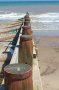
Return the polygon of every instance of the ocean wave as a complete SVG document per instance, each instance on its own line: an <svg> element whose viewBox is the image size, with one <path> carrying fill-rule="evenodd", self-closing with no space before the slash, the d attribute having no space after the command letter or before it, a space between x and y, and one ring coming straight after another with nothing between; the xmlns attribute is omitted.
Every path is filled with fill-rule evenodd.
<svg viewBox="0 0 59 90"><path fill-rule="evenodd" d="M25 14L23 13L13 13L15 12L6 13L8 12L2 13L2 11L0 11L1 12L0 15L0 20L16 20L21 18L24 17Z"/></svg>
<svg viewBox="0 0 59 90"><path fill-rule="evenodd" d="M43 22L41 23L47 22L45 23L54 22L59 22L59 13L43 13L45 14L35 15L31 15L31 18L32 22L35 22L33 23L38 22Z"/></svg>
<svg viewBox="0 0 59 90"><path fill-rule="evenodd" d="M39 22L40 24L40 22L45 23L58 22L59 22L59 13L46 13L42 14L38 14L40 15L36 14L30 14L31 22L35 23ZM25 16L25 13L20 13L10 12L6 12L0 11L0 20L14 20L19 19Z"/></svg>
<svg viewBox="0 0 59 90"><path fill-rule="evenodd" d="M38 15L33 15L33 14L29 17L31 17L31 22L33 30L59 30L59 13L55 12L57 13L46 13Z"/></svg>
<svg viewBox="0 0 59 90"><path fill-rule="evenodd" d="M30 15L31 23L33 30L59 30L59 13L57 12L52 13L51 11L51 13L37 14L32 14L34 13L30 14L28 15ZM24 17L25 15L25 13L9 12L10 11L6 12L0 11L0 23L2 19L4 23L4 20L8 20L6 21L11 20L13 21Z"/></svg>

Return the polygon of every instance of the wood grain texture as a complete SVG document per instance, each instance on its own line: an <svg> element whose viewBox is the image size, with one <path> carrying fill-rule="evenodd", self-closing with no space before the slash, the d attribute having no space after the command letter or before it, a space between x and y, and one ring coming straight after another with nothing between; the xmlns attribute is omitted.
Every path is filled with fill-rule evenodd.
<svg viewBox="0 0 59 90"><path fill-rule="evenodd" d="M32 83L32 70L30 65L27 65L27 64L12 64L7 66L7 67L4 68L4 75L5 75L5 88L6 90L33 90L33 83ZM20 71L17 71L17 68L20 68ZM16 72L15 71L13 71L15 69L16 66ZM25 67L25 70L24 70ZM11 67L13 67L11 68ZM18 67L17 66L18 66ZM13 69L12 69L13 68Z"/></svg>

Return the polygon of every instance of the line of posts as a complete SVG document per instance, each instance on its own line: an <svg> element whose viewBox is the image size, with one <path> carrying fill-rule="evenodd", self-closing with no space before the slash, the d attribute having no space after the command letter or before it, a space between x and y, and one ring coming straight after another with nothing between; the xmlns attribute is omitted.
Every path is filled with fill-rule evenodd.
<svg viewBox="0 0 59 90"><path fill-rule="evenodd" d="M20 39L19 46L20 44L19 49L19 56L18 54L19 58L18 61L19 59L19 63L21 63L28 64L32 66L33 56L33 47L32 34L31 26L29 14L27 13L25 17L24 18L24 25L22 27L23 31L22 32L22 36L21 34Z"/></svg>
<svg viewBox="0 0 59 90"><path fill-rule="evenodd" d="M8 90L33 90L33 85L32 74L32 70L33 56L33 48L32 33L30 19L28 11L24 18L24 22L22 28L22 35L20 37L19 45L19 49L18 53L19 51L18 56L18 64L6 66L4 69L5 81L5 89Z"/></svg>

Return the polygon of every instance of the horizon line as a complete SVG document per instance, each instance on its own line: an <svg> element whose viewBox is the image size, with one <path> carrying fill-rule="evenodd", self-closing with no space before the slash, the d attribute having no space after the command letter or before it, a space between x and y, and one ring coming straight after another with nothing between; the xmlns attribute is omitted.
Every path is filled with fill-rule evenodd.
<svg viewBox="0 0 59 90"><path fill-rule="evenodd" d="M53 1L54 2L56 1L54 0L55 1L51 0L47 0L49 1L44 0L46 1L42 0L43 1L36 0L38 1L28 0L29 1L25 0L21 1L17 0L11 0L13 1L10 0L6 1L8 0L2 0L4 1L1 0L0 2L9 2L10 1L11 2L15 1L18 2L16 1L23 2L24 1L29 2L27 1L37 2L37 1L41 2L45 1L44 2L48 2L48 1L52 2ZM57 1L59 1L59 0L56 0Z"/></svg>

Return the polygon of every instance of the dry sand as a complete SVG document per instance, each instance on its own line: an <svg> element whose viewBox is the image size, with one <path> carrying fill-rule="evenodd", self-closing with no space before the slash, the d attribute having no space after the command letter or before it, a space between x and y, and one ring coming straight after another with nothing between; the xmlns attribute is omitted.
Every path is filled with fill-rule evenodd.
<svg viewBox="0 0 59 90"><path fill-rule="evenodd" d="M40 37L35 37L35 42L38 48L38 57L40 70L42 81L43 86L43 90L59 90L59 37L42 37L38 38Z"/></svg>

